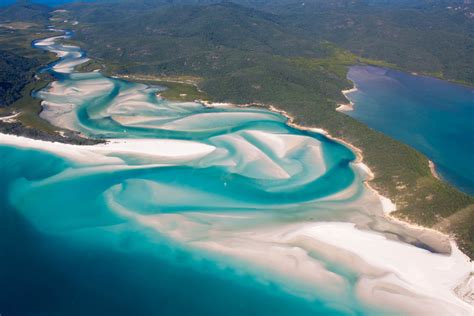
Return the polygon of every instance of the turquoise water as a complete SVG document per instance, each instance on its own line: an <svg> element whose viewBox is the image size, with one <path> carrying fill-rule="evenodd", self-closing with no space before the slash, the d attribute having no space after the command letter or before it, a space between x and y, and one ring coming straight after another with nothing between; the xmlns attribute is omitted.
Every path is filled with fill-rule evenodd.
<svg viewBox="0 0 474 316"><path fill-rule="evenodd" d="M383 295L388 274L397 285L386 292L390 295L410 282L385 270L358 263L361 259L335 246L326 245L299 233L302 227L316 223L353 222L367 229L390 233L393 240L399 238L410 251L423 243L383 217L379 198L364 185L366 171L354 162L356 157L350 149L320 133L288 126L286 117L260 108L241 108L225 104L208 106L198 102L171 102L158 96L163 87L144 85L106 77L98 72L74 73L74 67L88 59L78 47L58 44L58 40L72 35L67 35L35 42L36 47L60 54L62 59L46 69L58 80L34 95L43 100L42 117L56 125L89 136L107 139L107 145L85 146L63 145L2 136L0 146L0 283L0 313L6 315L373 315L394 314L399 306L371 305L371 294L362 299L361 292ZM384 238L379 235L369 238L365 235L367 245L375 239L375 247ZM428 306L437 302L429 297L422 300ZM441 256L422 249L422 256L437 256Z"/></svg>
<svg viewBox="0 0 474 316"><path fill-rule="evenodd" d="M0 304L3 313L10 315L221 315L261 314L288 315L300 314L339 315L337 309L326 306L324 302L299 298L285 293L275 284L262 285L251 275L243 275L230 268L221 267L210 261L196 257L150 232L107 211L99 197L105 188L123 180L120 175L99 175L93 179L58 183L59 187L46 187L36 188L42 192L23 192L23 201L15 201L15 207L9 205L9 190L2 190L0 200L2 207L0 214L1 279ZM31 190L34 184L72 167L70 163L54 156L38 152L4 147L0 147L1 160L1 187L24 186ZM29 210L36 214L23 214Z"/></svg>
<svg viewBox="0 0 474 316"><path fill-rule="evenodd" d="M353 272L334 266L348 285L342 297L329 298L316 293L300 294L288 289L284 282L260 275L248 262L234 264L226 258L194 250L193 242L213 238L205 234L223 225L230 230L257 227L280 222L297 222L325 215L317 201L350 188L350 195L327 203L327 210L334 208L335 217L343 218L339 205L346 205L361 198L363 190L361 177L350 164L356 158L350 150L320 134L288 127L283 116L261 109L241 109L227 106L206 107L199 103L173 103L156 96L161 89L105 77L98 73L74 74L71 67L85 60L84 53L77 48L39 40L36 47L64 53L62 59L47 69L58 80L50 87L36 94L45 101L42 115L53 123L91 136L112 139L130 139L164 139L213 148L211 152L181 157L156 155L125 150L100 154L99 161L92 157L79 160L53 152L4 145L0 147L1 197L0 229L2 250L0 304L2 314L11 315L326 315L369 314L376 312L359 301L351 289L355 281ZM204 217L215 214L249 214L248 220L224 221ZM185 239L174 238L172 233L185 219L205 229L184 228ZM144 217L151 222L178 215L161 230L141 222ZM315 285L316 291L325 292L325 284ZM184 143L168 143L171 148Z"/></svg>
<svg viewBox="0 0 474 316"><path fill-rule="evenodd" d="M432 78L413 75L398 71L368 66L354 66L349 71L348 78L355 83L358 91L347 94L349 98L355 105L354 110L346 113L351 116L384 133L419 150L435 163L436 169L442 178L466 193L474 194L474 89L467 87Z"/></svg>

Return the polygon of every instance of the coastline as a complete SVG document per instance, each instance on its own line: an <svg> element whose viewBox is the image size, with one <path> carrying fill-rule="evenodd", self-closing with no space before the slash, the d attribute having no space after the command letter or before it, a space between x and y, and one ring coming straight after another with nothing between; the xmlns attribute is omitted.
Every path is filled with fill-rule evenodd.
<svg viewBox="0 0 474 316"><path fill-rule="evenodd" d="M461 249L453 236L444 232L412 222L394 216L392 213L397 210L396 204L389 198L384 196L369 184L375 178L375 174L371 170L363 161L363 151L359 148L339 138L333 136L327 131L321 128L310 127L304 126L294 123L295 118L285 111L277 108L272 105L265 106L271 111L278 113L286 117L288 120L287 124L301 130L307 130L320 133L327 137L348 147L356 154L356 159L353 163L358 166L366 172L367 177L364 181L364 185L370 190L376 194L379 199L382 206L383 215L387 220L400 225L406 228L418 231L422 234L425 232L431 233L432 237L436 239L436 243L442 244L443 239L448 239L450 246L450 256L454 255L454 253L459 252L472 264L473 260L466 255ZM461 300L471 305L474 301L469 295L472 291L474 280L472 274L452 288L452 293ZM429 164L432 174L435 178L440 179L434 168L434 163L429 160ZM357 91L357 87L349 90L344 90L344 92L351 91ZM243 105L247 107L252 105Z"/></svg>
<svg viewBox="0 0 474 316"><path fill-rule="evenodd" d="M239 105L228 103L216 103L206 102L206 106L220 105L229 106L250 107L255 106L264 107L275 113L282 115L288 119L287 124L292 127L302 130L306 130L322 134L330 139L340 143L351 149L356 155L356 159L353 163L357 165L366 172L367 177L364 181L364 185L378 196L382 207L384 217L390 221L411 229L417 230L421 232L430 232L436 235L439 235L439 243L444 238L448 239L450 243L454 244L457 249L460 249L454 237L451 235L444 232L409 221L405 218L399 218L393 215L393 212L397 211L397 206L391 199L383 195L369 184L375 178L375 174L371 170L364 162L363 151L359 148L344 140L333 136L327 131L321 128L304 126L294 123L295 118L287 112L272 105L258 104L245 104ZM358 91L355 87L353 89L343 91Z"/></svg>
<svg viewBox="0 0 474 316"><path fill-rule="evenodd" d="M364 238L372 238L379 233L357 228L355 224L338 222L332 223L306 223L302 226L286 227L270 232L269 238L266 231L257 231L257 236L236 236L238 241L248 238L249 242L262 243L262 255L267 242L292 244L291 239L281 239L277 237L292 230L293 237L307 245L307 240L322 244L321 251L329 253L341 249L351 258L357 258L357 251L364 249ZM153 146L159 151L168 150L175 151L180 148L173 149L179 142L164 140L110 140L107 144L87 146L77 146L29 139L25 144L25 137L0 134L0 141L19 146L33 147L57 153L61 151L63 156L84 162L89 161L92 155L94 162L101 161L111 169L122 168L134 168L120 163L116 158L103 158L103 153L120 151L140 155L150 147L147 143L160 141L162 146ZM384 249L385 245L395 246L394 242L386 236L373 240L374 249L368 248L353 269L361 273L361 284L358 292L362 300L379 307L393 294L389 289L378 293L382 296L372 297L371 291L385 283L383 277L371 278L372 272L367 274L366 270L367 263L377 269L383 269L388 267L383 258L395 260L392 253L385 251L381 258L372 258L373 254ZM396 205L370 186L370 182L374 177L374 173L363 162L363 151L351 144L331 135L324 129L304 126L294 123L294 116L271 105L265 105L266 108L287 118L287 125L295 128L319 133L350 148L355 154L356 158L353 163L367 175L364 181L365 186L374 192L380 201L384 216L392 220L390 213L396 209ZM423 280L419 289L425 291L433 298L442 298L446 295L454 296L466 303L465 293L469 291L470 277L459 279L459 274L445 274L432 284L432 289L428 291L430 282L429 274L423 274ZM269 267L264 274L284 283L289 282L291 291L291 282L307 284L310 290L315 284L310 279L319 280L319 276L306 270L292 269L287 276L277 262L284 262L285 257L277 253L270 253L275 260L275 266ZM461 252L454 241L450 238L451 251L449 255L438 254L431 260L424 250L417 247L398 246L407 255L406 259L425 258L426 264L437 263L455 263L465 267L465 261L469 261L468 257ZM254 263L258 264L267 262L268 257L247 256L249 251L239 247L235 249L226 246L226 239L215 243L207 244L203 242L195 244L201 249L224 254L243 262L244 266ZM408 295L411 283L410 276L417 271L405 266L402 276L389 281L390 286L399 286ZM399 303L402 310L415 314L420 310L416 307L417 297L409 295ZM229 103L208 103L202 106L236 106L240 107L265 106L261 104L238 105ZM428 229L396 219L400 225L424 231ZM194 155L207 154L212 148L200 148L199 146L192 150ZM356 233L356 240L345 246L343 240ZM349 259L332 254L345 264L350 264ZM333 240L325 235L340 232L340 236ZM191 148L183 148L182 155L185 160ZM156 160L151 163L157 165L164 162ZM305 257L301 257L298 261L305 262ZM449 285L441 283L449 280ZM397 263L403 265L403 259ZM178 153L174 152L170 156L174 156ZM440 267L435 265L434 271ZM300 286L296 286L294 290L298 290ZM456 304L459 308L465 306ZM147 152L152 155L157 153Z"/></svg>
<svg viewBox="0 0 474 316"><path fill-rule="evenodd" d="M229 264L245 269L249 264L258 272L269 278L286 285L289 292L300 295L301 285L312 291L318 291L317 283L333 278L323 269L308 269L309 259L302 251L288 250L297 257L291 258L272 247L268 248L267 244L297 246L305 248L315 247L335 260L351 267L360 274L361 281L358 287L358 294L362 300L368 304L380 307L390 302L390 308L398 308L410 314L417 314L421 311L417 306L418 298L410 293L427 294L426 299L447 299L446 311L455 312L465 308L468 302L472 277L465 275L469 258L459 249L454 241L450 239L451 251L449 255L441 254L431 254L424 249L396 241L380 232L357 228L357 224L344 222L311 222L264 228L251 232L238 232L226 234L214 242L198 241L192 243L197 248L219 258L225 253ZM141 155L145 153L156 158L150 160L145 167L169 164L162 158L181 156L181 162L211 153L214 149L209 146L189 141L181 141L162 139L118 139L110 140L105 144L86 146L71 145L31 139L19 136L0 134L0 143L15 146L44 150L88 165L87 172L96 172L96 170L119 170L140 168L144 166L130 166L109 153L117 152ZM375 176L366 165L362 163L363 156L361 150L326 133L324 136L350 147L356 154L356 159L353 163L366 172L365 185L376 193L380 200L385 216L391 218L386 205L389 200L370 187L369 181ZM155 229L167 232L166 215L161 222L158 217L150 221L147 216L141 215L137 219ZM422 273L420 280L413 282L413 275L418 275L418 271L409 264L405 264L405 257L407 262L420 259L429 269ZM455 265L463 270L450 273L440 273L446 265ZM397 271L396 276L386 281L380 271ZM287 122L291 126L320 133L326 132L317 128L310 128ZM394 291L389 289L379 290L374 298L371 292L375 289L386 284ZM398 306L390 300L401 294L405 296ZM405 256L399 257L385 247L395 247ZM185 223L189 220L185 215L181 229L190 228ZM231 248L227 245L228 239L236 241ZM403 268L392 270L395 262ZM436 272L440 275L433 280L429 277ZM294 264L294 260L303 264L303 269ZM330 287L332 293L337 293L337 287ZM168 230L181 234L176 228ZM400 220L400 225L409 225ZM273 263L261 270L269 262ZM455 296L460 302L453 301ZM211 217L219 215L207 214ZM184 230L182 236L187 236Z"/></svg>
<svg viewBox="0 0 474 316"><path fill-rule="evenodd" d="M433 161L429 160L428 161L428 162L431 173L433 176L434 177L439 180L442 180L436 170L436 167Z"/></svg>
<svg viewBox="0 0 474 316"><path fill-rule="evenodd" d="M353 88L342 90L341 92L349 102L347 103L336 104L339 106L336 109L336 111L344 112L353 111L354 104L347 96L347 94L358 91L358 89L354 83L352 81L353 87Z"/></svg>

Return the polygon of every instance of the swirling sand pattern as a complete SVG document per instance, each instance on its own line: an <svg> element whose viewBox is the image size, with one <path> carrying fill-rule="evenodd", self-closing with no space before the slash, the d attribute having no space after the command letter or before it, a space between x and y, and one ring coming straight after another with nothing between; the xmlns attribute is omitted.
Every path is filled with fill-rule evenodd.
<svg viewBox="0 0 474 316"><path fill-rule="evenodd" d="M78 146L30 140L6 135L0 137L5 158L2 165L9 204L42 235L65 241L68 245L113 248L130 256L146 254L197 275L205 270L208 284L199 289L212 292L211 278L225 279L225 285L248 310L227 310L227 314L350 314L377 315L388 313L472 314L472 308L453 293L453 288L468 277L472 268L468 260L454 245L450 255L436 253L412 245L422 245L426 234L386 221L379 196L363 184L368 175L364 166L357 162L355 154L342 144L319 133L288 126L282 115L258 108L240 108L229 105L205 106L199 102L177 103L162 99L156 94L163 89L106 77L98 72L74 73L74 67L88 60L78 47L58 43L58 39L70 37L66 35L38 41L34 46L56 53L61 59L46 69L58 79L36 95L43 100L42 117L57 126L76 131L84 135L108 139L108 143L92 146ZM181 305L151 306L145 314L160 311L166 314L205 313L223 313L218 304L203 307L181 294L193 309L186 312ZM233 284L242 282L253 285L247 291L279 307L266 309L245 297ZM37 169L27 168L27 160L42 154L43 167ZM156 270L146 285L160 281L160 272ZM170 282L187 282L195 276L186 279L172 278ZM7 171L8 162L17 164L18 168ZM264 298L263 293L270 293L274 296ZM203 268L203 260L210 263Z"/></svg>

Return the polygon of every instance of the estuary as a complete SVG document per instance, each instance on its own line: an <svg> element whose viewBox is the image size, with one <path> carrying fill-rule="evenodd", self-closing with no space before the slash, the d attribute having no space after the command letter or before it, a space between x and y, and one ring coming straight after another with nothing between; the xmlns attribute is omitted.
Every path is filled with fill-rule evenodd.
<svg viewBox="0 0 474 316"><path fill-rule="evenodd" d="M0 133L0 207L1 280L0 313L7 315L105 315L243 315L395 315L399 314L472 315L474 310L466 298L471 286L472 264L447 237L433 231L411 227L389 219L386 215L396 206L366 185L372 174L351 148L319 130L288 125L286 116L262 108L240 107L229 104L204 104L200 102L172 102L159 97L164 88L106 77L97 71L81 73L74 68L87 61L87 55L78 47L60 42L72 33L36 41L34 46L57 54L61 58L46 69L56 80L35 95L43 101L42 117L55 125L90 137L108 140L105 144L81 146L35 140Z"/></svg>

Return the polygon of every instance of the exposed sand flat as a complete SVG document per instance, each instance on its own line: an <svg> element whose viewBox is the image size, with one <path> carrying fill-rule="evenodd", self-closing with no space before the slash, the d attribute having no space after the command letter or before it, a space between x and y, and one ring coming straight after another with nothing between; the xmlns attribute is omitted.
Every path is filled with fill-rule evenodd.
<svg viewBox="0 0 474 316"><path fill-rule="evenodd" d="M299 233L345 250L352 252L369 264L373 266L391 273L394 275L392 291L398 286L412 293L413 301L418 300L417 295L421 296L421 300L429 300L430 304L418 305L418 312L428 312L439 315L470 315L474 314L474 308L455 295L454 289L467 279L472 278L473 266L469 259L452 243L453 252L450 256L435 254L417 247L389 240L382 235L356 229L352 223L319 223L313 225L309 225L302 229ZM359 290L365 299L372 300L372 295L368 295L375 287L373 283L367 289L364 285L360 285ZM387 305L396 294L388 292L380 295L386 295L390 298L385 301ZM393 300L393 307L404 303ZM410 306L407 312L411 312L417 306ZM383 282L389 283L386 278Z"/></svg>
<svg viewBox="0 0 474 316"><path fill-rule="evenodd" d="M64 34L59 36L49 37L49 38L38 40L33 44L36 46L38 46L43 48L54 44L56 40L65 38ZM52 31L55 29L51 29Z"/></svg>
<svg viewBox="0 0 474 316"><path fill-rule="evenodd" d="M16 117L22 113L14 113L14 114L6 116L2 116L0 117L0 121L2 121L8 123L12 123L16 121Z"/></svg>
<svg viewBox="0 0 474 316"><path fill-rule="evenodd" d="M53 68L56 72L63 73L69 73L73 72L74 68L79 65L85 63L91 59L87 58L81 58L79 59L75 59L71 61L67 61L56 64Z"/></svg>
<svg viewBox="0 0 474 316"><path fill-rule="evenodd" d="M436 170L436 167L434 163L430 160L428 161L430 170L432 174L436 179L440 180L440 177Z"/></svg>
<svg viewBox="0 0 474 316"><path fill-rule="evenodd" d="M352 101L349 100L349 103L342 104L338 104L338 108L337 106L336 110L342 112L353 111L353 109L354 105ZM342 92L342 94L347 98L345 99L349 99L347 95L354 92L358 91L357 87L354 84L354 87L350 89L340 91Z"/></svg>
<svg viewBox="0 0 474 316"><path fill-rule="evenodd" d="M473 307L457 297L453 291L457 285L472 277L473 268L468 258L455 247L451 256L437 255L416 247L387 239L381 235L356 229L352 223L318 223L303 225L299 227L281 227L267 231L260 235L258 231L234 238L243 238L258 239L262 244L258 247L243 243L245 248L251 247L253 251L236 249L239 245L227 239L218 244L220 248L216 249L216 244L203 246L213 251L246 259L253 264L261 264L260 269L277 267L277 274L284 273L291 274L290 280L311 280L308 285L312 285L315 293L331 281L330 276L324 277L321 266L308 264L313 258L303 256L309 251L340 253L347 253L337 258L337 262L358 273L357 291L360 298L370 305L398 310L411 314L450 315L472 315L474 311ZM283 259L277 254L273 253L272 248L276 248L283 252L287 251ZM303 253L297 256L292 245L298 245ZM340 290L341 281L331 280L337 283ZM292 258L290 262L285 262L287 257ZM249 258L248 252L253 253ZM272 277L279 279L277 275Z"/></svg>
<svg viewBox="0 0 474 316"><path fill-rule="evenodd" d="M389 214L394 211L396 211L396 205L389 199L379 194L379 197L382 204L382 208L385 214Z"/></svg>
<svg viewBox="0 0 474 316"><path fill-rule="evenodd" d="M18 30L23 30L27 29L31 27L38 26L38 25L34 23L24 22L11 22L7 23L0 23L0 28L4 28Z"/></svg>
<svg viewBox="0 0 474 316"><path fill-rule="evenodd" d="M350 89L340 91L345 95L353 92L359 91L358 90L354 85L354 87Z"/></svg>
<svg viewBox="0 0 474 316"><path fill-rule="evenodd" d="M335 109L338 111L345 112L354 110L353 109L353 104L339 104L339 106Z"/></svg>
<svg viewBox="0 0 474 316"><path fill-rule="evenodd" d="M224 112L222 113L202 113L190 115L161 126L162 129L179 130L197 130L205 128L209 130L209 119L214 122L213 128L219 128L236 125L243 122L265 120L273 114L267 113L240 112L234 113Z"/></svg>
<svg viewBox="0 0 474 316"><path fill-rule="evenodd" d="M167 158L171 164L174 159L188 158L190 160L205 156L215 150L215 147L208 145L191 141L170 140L162 139L118 139L110 140L108 143L89 146L74 145L30 139L24 137L0 133L0 144L8 145L23 148L28 148L40 150L57 154L65 158L84 163L93 164L98 164L103 163L108 164L125 163L122 159L115 157L118 155L144 155L148 157L155 157L158 162L165 163Z"/></svg>
<svg viewBox="0 0 474 316"><path fill-rule="evenodd" d="M174 239L182 241L196 240L191 245L218 258L221 262L238 269L253 271L262 278L262 283L269 279L278 282L290 292L309 297L324 297L336 304L344 302L350 285L344 278L327 270L325 262L309 254L313 252L318 253L357 274L356 288L358 297L367 304L378 308L398 310L405 314L416 315L473 315L474 311L473 306L457 297L453 290L461 284L469 284L463 287L463 293L471 291L473 267L468 258L453 244L453 251L451 255L435 254L408 244L390 240L383 235L357 229L353 223L329 222L290 224L276 226L263 224L255 226L256 222L265 223L263 218L250 219L237 213L233 217L228 214L191 213L186 215L170 214L148 216L135 213L111 202L112 207L121 214L130 217L144 225L164 232ZM238 228L242 222L248 222L243 230Z"/></svg>

